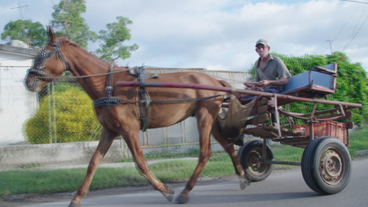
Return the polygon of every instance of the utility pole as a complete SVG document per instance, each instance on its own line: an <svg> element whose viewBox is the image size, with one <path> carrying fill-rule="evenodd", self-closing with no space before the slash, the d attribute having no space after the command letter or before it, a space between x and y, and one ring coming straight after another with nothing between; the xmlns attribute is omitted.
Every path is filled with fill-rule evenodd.
<svg viewBox="0 0 368 207"><path fill-rule="evenodd" d="M333 42L331 40L327 40L329 43L331 55L332 55L332 46L331 42Z"/></svg>
<svg viewBox="0 0 368 207"><path fill-rule="evenodd" d="M18 9L19 11L20 17L22 28L24 39L26 44L29 45L29 40L28 42L27 36L25 30L24 24L23 23L23 19L22 8L27 7L29 6L27 5L22 6L20 3L18 3L18 7L12 8L10 9Z"/></svg>

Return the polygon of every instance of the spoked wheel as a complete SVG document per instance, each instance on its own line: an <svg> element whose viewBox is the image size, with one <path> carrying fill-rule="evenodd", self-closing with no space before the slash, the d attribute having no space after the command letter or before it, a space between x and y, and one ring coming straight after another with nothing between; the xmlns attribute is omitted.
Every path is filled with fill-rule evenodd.
<svg viewBox="0 0 368 207"><path fill-rule="evenodd" d="M261 163L262 154L263 148L263 141L261 140L254 140L244 143L244 144L239 150L237 155L240 162L247 176L252 179L253 182L261 181L267 178L271 173L273 168L272 164ZM266 160L272 160L274 156L272 151L270 147L267 144L266 156Z"/></svg>
<svg viewBox="0 0 368 207"><path fill-rule="evenodd" d="M302 161L302 171L303 177L308 186L313 190L321 194L333 194L337 193L341 191L346 187L350 180L351 174L351 158L348 150L344 144L336 138L328 137L324 137L313 140L306 148L303 154Z"/></svg>

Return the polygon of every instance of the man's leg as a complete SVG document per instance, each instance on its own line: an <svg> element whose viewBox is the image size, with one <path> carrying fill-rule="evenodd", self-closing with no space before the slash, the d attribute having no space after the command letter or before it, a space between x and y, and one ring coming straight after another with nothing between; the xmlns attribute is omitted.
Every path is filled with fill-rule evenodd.
<svg viewBox="0 0 368 207"><path fill-rule="evenodd" d="M268 110L271 114L271 120L273 125L276 126L277 121L275 113L275 108L271 107L269 107ZM264 92L275 93L280 93L280 90L276 89L272 88L274 89L265 89Z"/></svg>

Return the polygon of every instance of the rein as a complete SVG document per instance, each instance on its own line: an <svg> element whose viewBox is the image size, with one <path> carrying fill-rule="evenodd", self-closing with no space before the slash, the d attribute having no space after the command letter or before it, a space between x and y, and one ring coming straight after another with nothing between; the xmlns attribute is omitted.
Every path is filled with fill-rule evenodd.
<svg viewBox="0 0 368 207"><path fill-rule="evenodd" d="M195 98L181 99L163 100L150 100L150 103L153 104L172 104L190 102L204 100L218 97L227 95L225 94L219 94L217 95L205 97ZM143 100L133 101L119 98L117 97L111 97L110 104L114 105L133 104L140 103L144 103L147 101ZM98 103L95 103L98 105L94 107L107 105L108 102L107 99L102 104Z"/></svg>

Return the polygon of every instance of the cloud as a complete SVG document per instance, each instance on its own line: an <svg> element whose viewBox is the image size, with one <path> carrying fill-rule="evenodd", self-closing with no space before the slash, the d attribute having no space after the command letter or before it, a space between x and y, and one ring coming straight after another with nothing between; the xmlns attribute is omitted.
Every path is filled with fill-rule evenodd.
<svg viewBox="0 0 368 207"><path fill-rule="evenodd" d="M162 67L199 67L214 70L248 70L257 58L253 47L258 38L264 38L268 40L271 46L271 51L288 55L299 56L306 54L315 54L322 55L330 53L330 42L333 51L343 51L349 56L352 62L361 62L366 69L368 69L368 40L366 36L368 32L368 5L334 0L288 1L270 1L224 0L189 0L183 1L161 0L150 1L140 0L133 1L125 0L107 0L105 4L98 0L86 0L87 12L82 15L92 31L105 30L108 23L115 22L117 16L123 16L132 20L133 24L128 26L133 38L125 44L138 44L140 48L128 59L118 62L122 65L146 65ZM30 5L22 11L25 18L40 22L45 25L51 20L52 6L52 1L19 0L20 3ZM2 10L0 17L0 33L4 24L10 21L19 19L19 13L8 8L17 6L17 3L0 2ZM93 51L99 44L98 43L88 45Z"/></svg>

